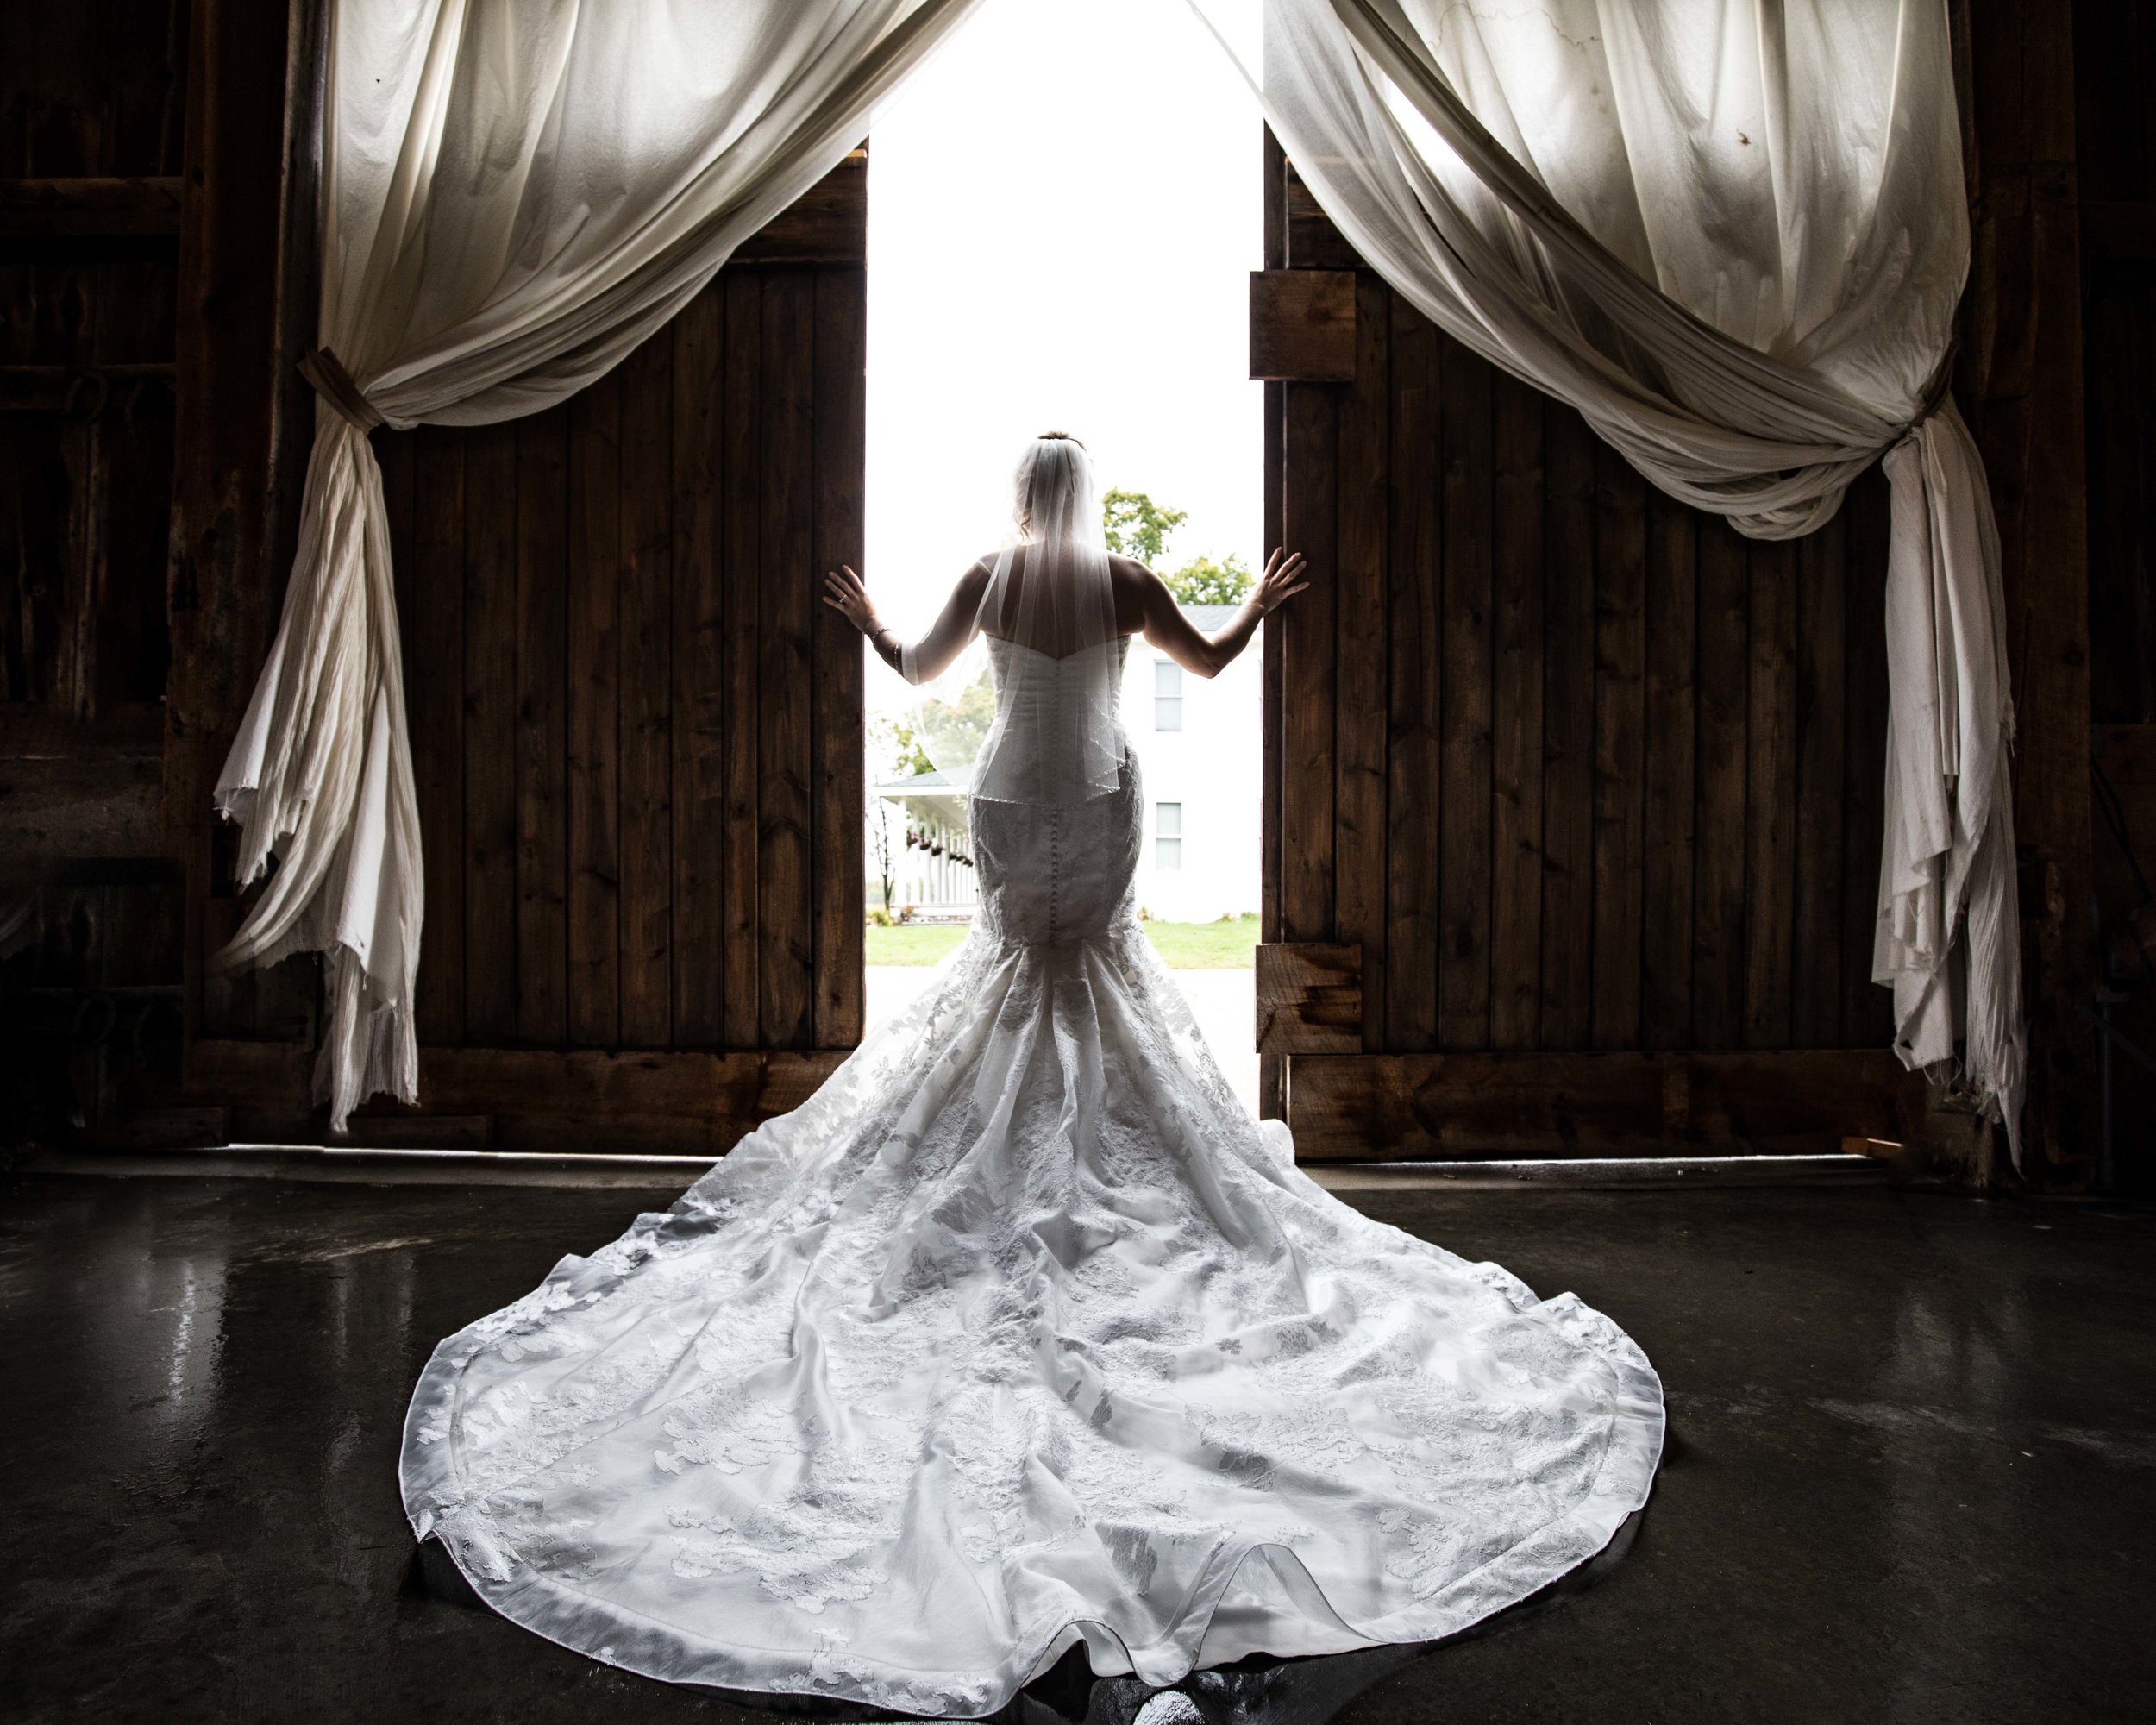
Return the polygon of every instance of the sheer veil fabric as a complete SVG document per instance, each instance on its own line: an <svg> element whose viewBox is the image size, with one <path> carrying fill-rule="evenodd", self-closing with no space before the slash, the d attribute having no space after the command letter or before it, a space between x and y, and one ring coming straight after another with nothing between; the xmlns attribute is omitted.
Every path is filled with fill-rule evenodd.
<svg viewBox="0 0 2156 1725"><path fill-rule="evenodd" d="M1013 497L1014 536L993 555L971 626L973 645L935 686L959 691L982 672L987 643L993 643L995 702L991 727L977 744L950 740L932 724L918 726L937 768L968 787L974 800L1073 806L1110 794L1119 783L1124 754L1115 708L1124 660L1100 500L1089 455L1078 440L1051 434L1031 442L1018 466ZM909 682L924 682L916 646L906 648L900 671Z"/></svg>
<svg viewBox="0 0 2156 1725"><path fill-rule="evenodd" d="M1440 1638L1523 1598L1601 1551L1648 1495L1663 1440L1663 1391L1642 1351L1603 1314L1363 1217L1296 1170L1286 1128L1251 1119L1229 1089L1135 915L1143 784L1088 656L1121 662L1127 637L1098 638L1094 579L1037 511L981 615L999 708L971 812L981 905L967 940L912 1009L872 1034L805 1107L751 1133L678 1201L436 1348L406 1415L401 1483L415 1533L439 1537L486 1602L523 1626L606 1662L676 1682L848 1698L934 1717L987 1715L1081 1640L1096 1672L1161 1684L1258 1652L1303 1655ZM1083 495L1082 460L1035 447L1032 498ZM1097 784L1104 737L1114 772Z"/></svg>

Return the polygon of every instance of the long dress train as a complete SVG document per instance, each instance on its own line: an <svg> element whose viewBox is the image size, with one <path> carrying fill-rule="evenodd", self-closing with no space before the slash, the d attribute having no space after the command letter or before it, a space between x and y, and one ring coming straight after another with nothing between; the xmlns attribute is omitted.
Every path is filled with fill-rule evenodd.
<svg viewBox="0 0 2156 1725"><path fill-rule="evenodd" d="M1141 831L1139 777L1128 759L1116 794L1068 808L976 801L972 823L983 905L966 943L912 1009L874 1032L805 1107L752 1132L674 1204L588 1257L566 1257L534 1292L441 1343L411 1402L401 1471L415 1532L438 1536L492 1608L548 1638L623 1668L677 1682L849 1698L933 1716L986 1715L1082 1638L1094 1669L1162 1684L1254 1653L1315 1653L1444 1637L1528 1595L1599 1552L1647 1495L1663 1440L1662 1389L1642 1352L1606 1316L1365 1218L1296 1170L1285 1128L1253 1120L1228 1088L1138 923L1130 893Z"/></svg>

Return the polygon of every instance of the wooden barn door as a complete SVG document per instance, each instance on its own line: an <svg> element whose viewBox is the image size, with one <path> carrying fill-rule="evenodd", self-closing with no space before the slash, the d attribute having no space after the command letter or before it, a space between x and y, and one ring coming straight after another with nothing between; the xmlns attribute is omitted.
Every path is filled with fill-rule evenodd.
<svg viewBox="0 0 2156 1725"><path fill-rule="evenodd" d="M371 1104L353 1122L360 1142L580 1151L724 1149L761 1119L798 1105L859 1039L863 1016L862 650L857 633L816 598L820 569L862 559L866 160L859 152L733 260L698 298L613 373L560 408L502 425L377 435L391 518L425 863L426 927L417 985L423 1100L417 1111ZM234 1099L236 1137L317 1137L322 1123L304 1096L308 1051L239 1040L197 1044L193 1082Z"/></svg>
<svg viewBox="0 0 2156 1725"><path fill-rule="evenodd" d="M1284 1114L1306 1158L1819 1151L1850 1134L1906 1140L1922 1132L1927 1089L1891 1054L1889 996L1870 982L1886 712L1883 615L1887 496L1875 468L1827 528L1797 543L1755 543L1659 493L1563 405L1507 378L1445 336L1367 271L1273 150L1269 157L1268 271L1253 282L1253 372L1268 384L1269 537L1310 557L1316 585L1268 624L1264 938L1257 976L1267 1111Z"/></svg>

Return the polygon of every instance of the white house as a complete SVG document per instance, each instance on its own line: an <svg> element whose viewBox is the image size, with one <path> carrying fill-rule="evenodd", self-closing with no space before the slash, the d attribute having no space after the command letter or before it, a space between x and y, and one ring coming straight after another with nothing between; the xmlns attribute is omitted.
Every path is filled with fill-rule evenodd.
<svg viewBox="0 0 2156 1725"><path fill-rule="evenodd" d="M1236 662L1211 681L1188 673L1143 638L1133 641L1126 664L1121 709L1124 728L1139 762L1144 798L1144 837L1135 883L1137 901L1155 917L1171 921L1208 921L1258 908L1261 831L1262 631ZM868 886L871 907L881 906L882 844L889 844L893 906L934 917L968 914L975 900L962 794L942 773L875 784L868 819ZM1236 606L1184 606L1193 625L1208 635L1226 625Z"/></svg>
<svg viewBox="0 0 2156 1725"><path fill-rule="evenodd" d="M1121 719L1141 768L1145 803L1145 838L1134 887L1138 903L1157 918L1175 921L1206 921L1258 908L1260 885L1262 718L1262 632L1233 663L1211 681L1189 674L1142 637L1131 644L1123 693ZM1236 606L1184 606L1184 614L1202 633L1213 634L1233 618Z"/></svg>
<svg viewBox="0 0 2156 1725"><path fill-rule="evenodd" d="M874 785L868 812L866 885L870 909L882 908L887 875L891 885L890 910L931 920L968 919L977 900L963 788L938 770L903 780Z"/></svg>

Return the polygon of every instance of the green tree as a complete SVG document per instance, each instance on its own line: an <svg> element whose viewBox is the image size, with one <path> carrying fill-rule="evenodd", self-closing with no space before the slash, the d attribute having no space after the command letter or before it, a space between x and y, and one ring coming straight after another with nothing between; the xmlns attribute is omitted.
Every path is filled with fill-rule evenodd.
<svg viewBox="0 0 2156 1725"><path fill-rule="evenodd" d="M1110 489L1102 497L1103 531L1108 550L1154 567L1163 560L1168 539L1188 518L1187 511L1162 508L1144 492Z"/></svg>
<svg viewBox="0 0 2156 1725"><path fill-rule="evenodd" d="M1238 557L1232 555L1220 562L1200 555L1162 579L1180 605L1238 605L1247 598L1255 582L1251 572Z"/></svg>
<svg viewBox="0 0 2156 1725"><path fill-rule="evenodd" d="M931 764L911 724L893 717L878 715L868 722L868 744L872 770L878 779L897 780L931 771Z"/></svg>
<svg viewBox="0 0 2156 1725"><path fill-rule="evenodd" d="M1104 538L1110 552L1133 558L1158 571L1164 561L1168 541L1188 517L1187 511L1163 507L1144 492L1111 488L1102 498ZM1163 572L1162 580L1180 605L1239 605L1255 585L1251 571L1233 555L1219 561L1200 555L1172 572Z"/></svg>

